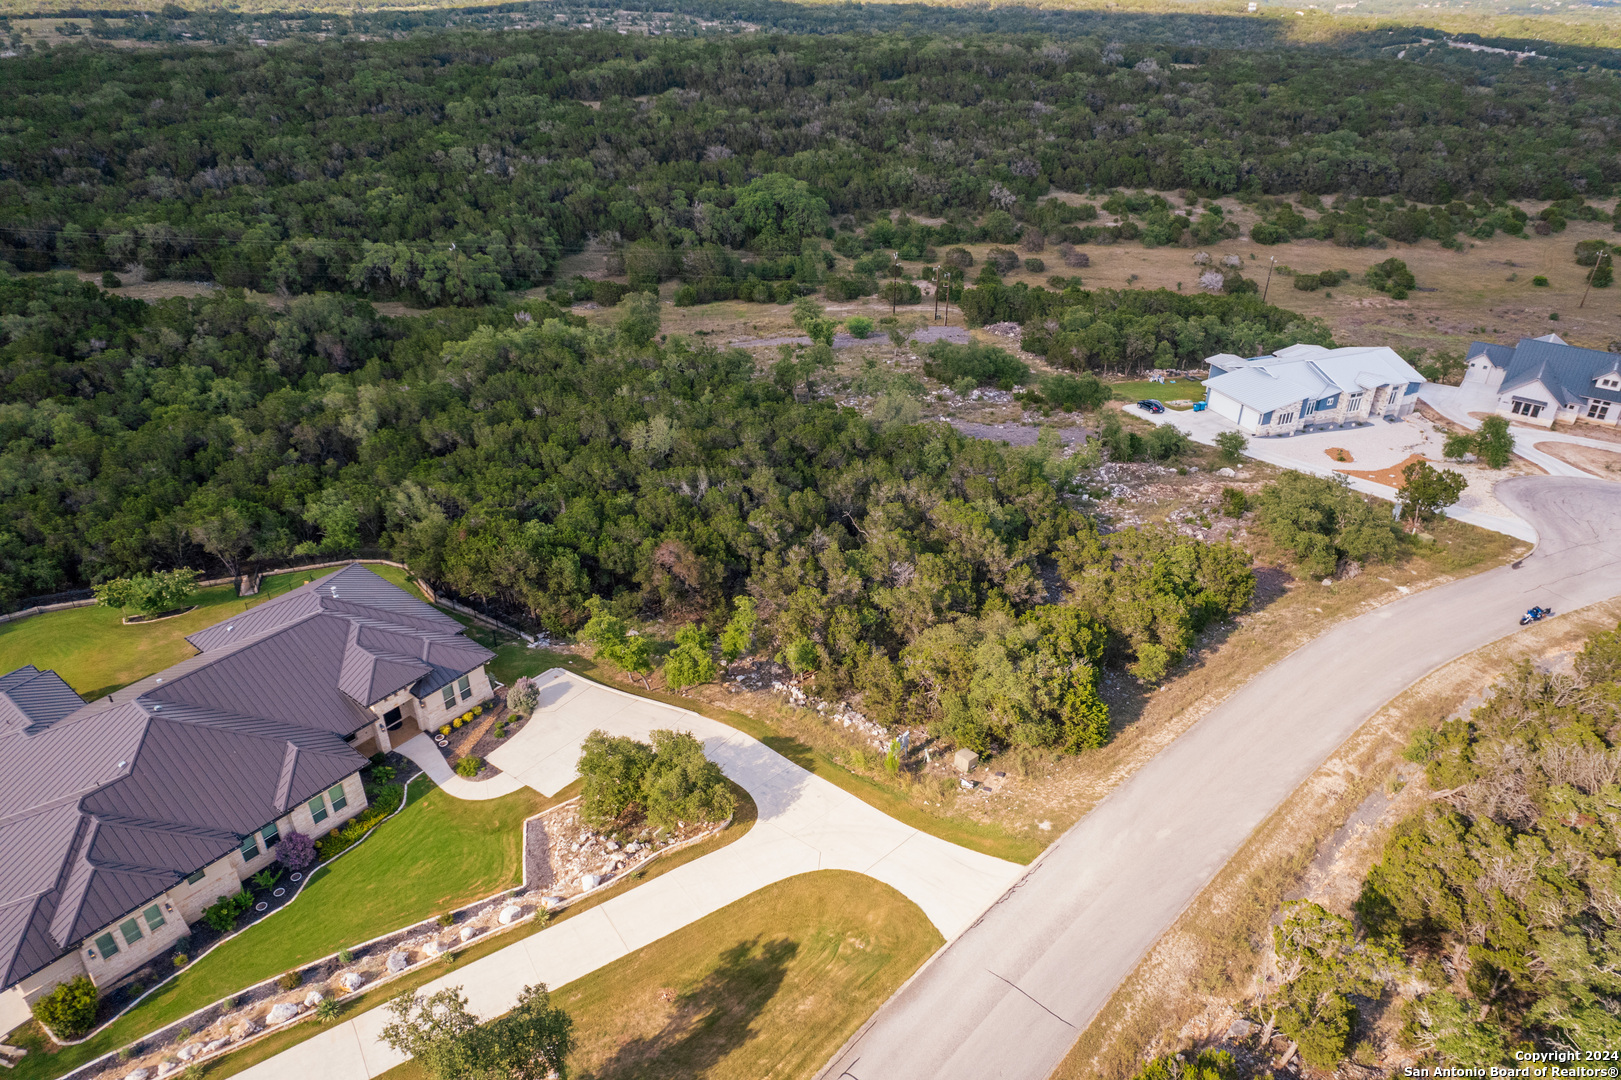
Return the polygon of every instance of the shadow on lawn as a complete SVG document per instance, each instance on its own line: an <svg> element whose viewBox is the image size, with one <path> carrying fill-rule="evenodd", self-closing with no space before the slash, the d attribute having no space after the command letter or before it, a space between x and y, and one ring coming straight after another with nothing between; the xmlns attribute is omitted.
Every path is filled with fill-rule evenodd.
<svg viewBox="0 0 1621 1080"><path fill-rule="evenodd" d="M750 1027L780 989L787 973L787 966L799 952L798 943L782 938L763 943L757 938L723 951L718 966L696 987L674 998L672 1013L657 1034L623 1043L587 1080L623 1080L701 1077L757 1034Z"/></svg>

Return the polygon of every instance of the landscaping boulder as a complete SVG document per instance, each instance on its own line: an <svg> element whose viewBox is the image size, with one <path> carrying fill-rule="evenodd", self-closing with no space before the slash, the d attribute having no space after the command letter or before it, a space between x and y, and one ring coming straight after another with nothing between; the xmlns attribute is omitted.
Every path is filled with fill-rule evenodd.
<svg viewBox="0 0 1621 1080"><path fill-rule="evenodd" d="M389 953L386 962L387 971L391 974L396 974L406 969L409 965L409 954L402 948Z"/></svg>
<svg viewBox="0 0 1621 1080"><path fill-rule="evenodd" d="M475 926L467 925L462 927L459 933L459 938L461 942L465 943L471 940L477 935L479 931Z"/></svg>
<svg viewBox="0 0 1621 1080"><path fill-rule="evenodd" d="M561 907L565 903L565 898L558 896L548 896L542 898L541 902L544 907L551 910Z"/></svg>
<svg viewBox="0 0 1621 1080"><path fill-rule="evenodd" d="M265 1018L267 1024L272 1026L284 1023L292 1019L298 1015L299 1011L297 1004L290 1002L281 1002L272 1006Z"/></svg>
<svg viewBox="0 0 1621 1080"><path fill-rule="evenodd" d="M432 957L442 955L445 951L445 947L436 939L430 939L423 947L423 951L426 956Z"/></svg>
<svg viewBox="0 0 1621 1080"><path fill-rule="evenodd" d="M229 1037L234 1040L244 1039L258 1032L260 1028L254 1021L245 1019L231 1026L227 1033Z"/></svg>
<svg viewBox="0 0 1621 1080"><path fill-rule="evenodd" d="M207 1054L211 1054L223 1048L228 1045L230 1040L227 1038L219 1038L205 1044L202 1048L202 1053Z"/></svg>
<svg viewBox="0 0 1621 1080"><path fill-rule="evenodd" d="M336 983L344 993L351 993L358 989L365 981L363 976L359 972L350 971L339 976Z"/></svg>
<svg viewBox="0 0 1621 1080"><path fill-rule="evenodd" d="M176 1055L180 1060L188 1062L193 1058L197 1056L200 1051L200 1047L195 1044L189 1044L179 1049Z"/></svg>
<svg viewBox="0 0 1621 1080"><path fill-rule="evenodd" d="M600 885L602 881L602 877L596 874L584 874L581 879L582 888L587 891L594 889Z"/></svg>
<svg viewBox="0 0 1621 1080"><path fill-rule="evenodd" d="M311 990L306 996L303 1003L305 1007L312 1008L319 1005L324 999L323 995L319 991Z"/></svg>
<svg viewBox="0 0 1621 1080"><path fill-rule="evenodd" d="M124 1080L150 1080L152 1073L151 1069L142 1067L133 1071L126 1076Z"/></svg>
<svg viewBox="0 0 1621 1080"><path fill-rule="evenodd" d="M180 1062L172 1060L166 1060L159 1063L157 1069L156 1076L160 1078L165 1076L175 1071L180 1068Z"/></svg>
<svg viewBox="0 0 1621 1080"><path fill-rule="evenodd" d="M501 909L498 915L498 922L502 925L509 925L518 920L522 915L522 908L515 904L509 904Z"/></svg>

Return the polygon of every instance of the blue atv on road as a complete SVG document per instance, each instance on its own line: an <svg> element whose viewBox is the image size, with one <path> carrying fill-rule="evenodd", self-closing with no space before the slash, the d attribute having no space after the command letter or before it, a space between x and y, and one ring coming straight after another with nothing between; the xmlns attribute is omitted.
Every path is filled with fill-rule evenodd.
<svg viewBox="0 0 1621 1080"><path fill-rule="evenodd" d="M1550 608L1544 608L1540 606L1535 606L1527 611L1520 619L1520 625L1524 626L1532 623L1541 621L1544 617L1551 617L1555 612Z"/></svg>

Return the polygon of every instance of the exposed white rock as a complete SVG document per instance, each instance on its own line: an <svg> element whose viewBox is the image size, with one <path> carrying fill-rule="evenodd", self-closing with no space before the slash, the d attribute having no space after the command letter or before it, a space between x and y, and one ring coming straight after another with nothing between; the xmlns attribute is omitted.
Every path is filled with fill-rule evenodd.
<svg viewBox="0 0 1621 1080"><path fill-rule="evenodd" d="M430 957L442 955L445 951L444 946L436 939L430 939L423 945L422 950L425 955Z"/></svg>
<svg viewBox="0 0 1621 1080"><path fill-rule="evenodd" d="M350 993L358 989L365 981L364 976L357 972L351 971L344 973L338 977L337 984L343 992Z"/></svg>
<svg viewBox="0 0 1621 1080"><path fill-rule="evenodd" d="M459 940L464 943L469 941L477 935L479 931L475 926L467 925L462 927L459 933Z"/></svg>
<svg viewBox="0 0 1621 1080"><path fill-rule="evenodd" d="M409 955L404 949L398 949L389 953L386 962L387 971L392 974L401 972L410 965Z"/></svg>
<svg viewBox="0 0 1621 1080"><path fill-rule="evenodd" d="M267 1024L272 1026L287 1022L297 1016L299 1011L297 1004L290 1002L281 1002L272 1006L265 1018Z"/></svg>
<svg viewBox="0 0 1621 1080"><path fill-rule="evenodd" d="M501 909L498 915L498 922L502 925L509 925L521 917L522 913L522 908L515 904L509 904Z"/></svg>
<svg viewBox="0 0 1621 1080"><path fill-rule="evenodd" d="M230 1040L227 1038L221 1038L210 1041L202 1046L202 1053L207 1054L211 1054L221 1049L229 1044Z"/></svg>
<svg viewBox="0 0 1621 1080"><path fill-rule="evenodd" d="M176 1055L180 1060L188 1062L200 1052L200 1047L195 1044L189 1044L179 1049Z"/></svg>
<svg viewBox="0 0 1621 1080"><path fill-rule="evenodd" d="M148 1080L152 1075L152 1070L144 1067L133 1071L126 1076L124 1080Z"/></svg>
<svg viewBox="0 0 1621 1080"><path fill-rule="evenodd" d="M319 1005L324 999L323 995L319 991L311 990L306 996L303 1003L305 1007L312 1008Z"/></svg>

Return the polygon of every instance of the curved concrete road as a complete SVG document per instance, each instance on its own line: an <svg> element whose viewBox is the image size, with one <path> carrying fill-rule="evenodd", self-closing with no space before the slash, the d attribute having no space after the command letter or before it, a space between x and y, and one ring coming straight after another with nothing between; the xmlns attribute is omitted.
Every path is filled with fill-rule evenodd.
<svg viewBox="0 0 1621 1080"><path fill-rule="evenodd" d="M1518 570L1505 566L1399 600L1331 629L1252 680L1144 767L1053 845L993 907L891 999L820 1075L855 1080L1045 1080L1121 981L1260 823L1342 743L1389 700L1436 667L1516 631L1518 615L1535 603L1565 612L1621 594L1621 484L1557 477L1523 477L1499 484L1498 497L1537 528L1541 544Z"/></svg>

